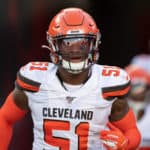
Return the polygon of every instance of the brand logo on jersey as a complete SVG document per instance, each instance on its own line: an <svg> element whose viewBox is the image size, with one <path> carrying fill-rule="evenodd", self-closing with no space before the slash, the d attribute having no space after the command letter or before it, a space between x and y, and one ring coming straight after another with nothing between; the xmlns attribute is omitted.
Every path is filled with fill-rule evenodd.
<svg viewBox="0 0 150 150"><path fill-rule="evenodd" d="M68 103L72 103L72 102L76 97L67 96L66 99L68 102Z"/></svg>

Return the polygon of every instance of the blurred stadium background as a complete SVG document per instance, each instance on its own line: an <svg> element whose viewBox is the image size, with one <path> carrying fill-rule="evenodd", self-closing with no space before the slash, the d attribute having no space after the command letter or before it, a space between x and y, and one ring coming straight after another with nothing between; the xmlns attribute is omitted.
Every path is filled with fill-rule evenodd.
<svg viewBox="0 0 150 150"><path fill-rule="evenodd" d="M49 52L46 50L41 48L41 44L46 44L46 31L48 27L49 22L54 15L61 9L67 7L79 7L84 9L90 13L95 19L97 23L101 30L102 36L102 43L100 47L100 58L99 63L101 64L116 65L122 67L126 66L130 61L133 56L141 52L148 53L149 49L147 44L150 37L150 0L122 0L124 1L116 0L75 0L28 0L30 1L24 0L19 1L17 0L2 0L0 7L0 55L0 66L1 70L0 87L0 104L2 104L8 93L13 89L17 71L23 65L30 61L38 60L42 60L49 61Z"/></svg>

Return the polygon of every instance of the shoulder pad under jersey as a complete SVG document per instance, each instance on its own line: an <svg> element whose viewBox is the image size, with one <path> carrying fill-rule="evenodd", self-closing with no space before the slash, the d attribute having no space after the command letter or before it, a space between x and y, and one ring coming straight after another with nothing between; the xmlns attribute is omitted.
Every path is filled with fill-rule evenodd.
<svg viewBox="0 0 150 150"><path fill-rule="evenodd" d="M102 94L105 99L110 100L115 98L116 97L122 97L126 96L129 92L130 88L130 78L126 71L118 67L110 66L103 66L101 74L103 79L102 86Z"/></svg>
<svg viewBox="0 0 150 150"><path fill-rule="evenodd" d="M31 62L25 65L26 66L21 67L17 74L17 78L15 84L16 87L20 89L32 92L38 92L41 84L40 79L42 79L43 75L43 71L44 73L48 68L48 64L50 63L44 62Z"/></svg>

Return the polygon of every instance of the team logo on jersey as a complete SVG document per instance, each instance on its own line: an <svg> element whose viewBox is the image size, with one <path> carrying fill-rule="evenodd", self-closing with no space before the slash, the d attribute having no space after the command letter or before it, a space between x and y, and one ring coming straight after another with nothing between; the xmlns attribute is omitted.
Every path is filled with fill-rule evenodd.
<svg viewBox="0 0 150 150"><path fill-rule="evenodd" d="M72 102L76 97L67 96L66 99L68 102L68 103L72 103Z"/></svg>

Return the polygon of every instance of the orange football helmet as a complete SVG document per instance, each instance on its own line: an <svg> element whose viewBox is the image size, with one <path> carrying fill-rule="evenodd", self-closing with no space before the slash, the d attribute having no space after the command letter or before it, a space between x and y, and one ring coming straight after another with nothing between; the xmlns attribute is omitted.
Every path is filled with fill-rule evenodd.
<svg viewBox="0 0 150 150"><path fill-rule="evenodd" d="M57 14L56 14L50 23L47 33L47 40L49 44L50 45L46 48L49 48L52 62L58 65L60 65L68 71L72 73L79 73L85 69L89 67L98 60L99 56L98 49L100 42L101 35L99 30L94 20L88 13L83 10L79 8L67 8L62 10Z"/></svg>
<svg viewBox="0 0 150 150"><path fill-rule="evenodd" d="M147 71L142 68L138 66L133 64L129 64L129 65L125 67L126 72L128 73L131 79L131 84L134 84L139 83L144 84L150 86L150 75Z"/></svg>

